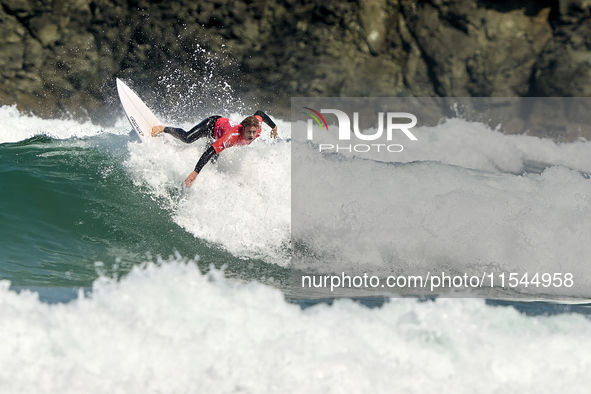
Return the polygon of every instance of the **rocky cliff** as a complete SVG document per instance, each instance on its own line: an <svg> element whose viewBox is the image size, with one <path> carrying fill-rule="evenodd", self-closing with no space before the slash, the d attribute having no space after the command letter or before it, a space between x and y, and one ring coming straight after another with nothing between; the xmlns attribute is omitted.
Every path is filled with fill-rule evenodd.
<svg viewBox="0 0 591 394"><path fill-rule="evenodd" d="M98 121L114 117L105 115L119 110L114 81L115 76L133 81L132 85L147 101L176 103L179 115L201 105L224 105L236 95L245 103L287 110L291 96L591 96L591 0L435 0L421 1L399 0L291 0L281 1L264 0L158 1L128 0L0 0L0 104L17 104L19 108L45 116L71 115L81 117L89 116Z"/></svg>

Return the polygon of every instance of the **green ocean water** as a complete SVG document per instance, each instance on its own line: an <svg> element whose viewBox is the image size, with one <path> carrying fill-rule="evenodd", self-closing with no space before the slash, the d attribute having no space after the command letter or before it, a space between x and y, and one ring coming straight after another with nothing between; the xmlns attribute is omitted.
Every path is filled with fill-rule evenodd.
<svg viewBox="0 0 591 394"><path fill-rule="evenodd" d="M173 220L170 205L152 196L144 185L135 184L124 165L128 152L129 137L124 135L102 134L94 137L61 139L38 136L15 143L0 143L0 279L7 279L16 287L38 287L65 288L88 287L99 275L122 277L135 265L168 257L174 254L193 259L198 256L200 267L205 271L212 265L217 268L224 266L228 275L244 279L274 278L277 283L289 276L285 269L262 261L237 258L219 247L199 239L180 227Z"/></svg>
<svg viewBox="0 0 591 394"><path fill-rule="evenodd" d="M281 183L289 185L290 163L286 144L255 144L242 151L229 151L202 181L200 189L184 190L182 184L185 162L190 166L201 147L161 143L133 145L123 129L88 132L85 125L63 133L61 139L44 136L28 137L51 126L49 122L10 115L11 131L0 130L1 136L14 141L0 144L0 393L124 392L128 393L195 392L335 392L396 391L423 392L427 386L443 392L586 392L589 365L590 306L553 303L407 297L393 300L293 298L283 291L289 270L265 261L236 257L243 250L255 250L260 234L271 248L283 245L267 240L285 219L273 222L273 217L292 210ZM587 235L588 204L580 198L571 202L561 199L566 195L588 195L588 177L561 167L544 174L545 168L529 167L524 170L538 173L540 187L529 194L513 182L521 175L502 176L506 191L483 202L494 214L513 194L529 196L524 214L539 209L550 214L557 210L535 202L535 195L544 191L561 202L562 216L540 229L559 236L561 223L578 224L579 234ZM404 191L427 193L421 168L442 172L448 169L444 163L411 163L405 166L363 162L401 178L400 166L413 181ZM470 186L478 183L481 173L466 172L463 179ZM219 234L233 234L224 246L210 242ZM217 271L202 275L210 266L225 267L226 281ZM558 244L563 257L580 244ZM395 248L405 243L388 238L381 246ZM587 157L591 147L584 143L580 155ZM23 125L30 121L36 124L30 134ZM198 267L185 261L199 255ZM459 216L452 224L471 223ZM589 256L583 243L580 256ZM205 229L189 225L206 222ZM363 246L352 239L354 249ZM179 217L189 223L187 231ZM504 234L502 228L491 236Z"/></svg>

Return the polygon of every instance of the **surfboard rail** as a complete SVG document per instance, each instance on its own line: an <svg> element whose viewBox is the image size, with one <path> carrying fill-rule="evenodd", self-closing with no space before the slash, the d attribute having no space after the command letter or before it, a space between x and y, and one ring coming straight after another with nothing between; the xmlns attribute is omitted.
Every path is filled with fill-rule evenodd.
<svg viewBox="0 0 591 394"><path fill-rule="evenodd" d="M150 137L151 133L152 127L161 124L153 113L132 89L127 86L124 82L117 78L116 81L119 97L125 113L134 130L142 141Z"/></svg>

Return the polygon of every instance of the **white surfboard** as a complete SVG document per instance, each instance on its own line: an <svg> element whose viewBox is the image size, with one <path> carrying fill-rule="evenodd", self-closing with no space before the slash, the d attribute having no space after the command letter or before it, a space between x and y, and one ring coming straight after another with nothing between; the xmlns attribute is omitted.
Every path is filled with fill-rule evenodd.
<svg viewBox="0 0 591 394"><path fill-rule="evenodd" d="M145 104L127 85L117 78L116 80L119 97L127 117L136 133L142 141L150 137L151 133L152 127L161 124L152 112Z"/></svg>

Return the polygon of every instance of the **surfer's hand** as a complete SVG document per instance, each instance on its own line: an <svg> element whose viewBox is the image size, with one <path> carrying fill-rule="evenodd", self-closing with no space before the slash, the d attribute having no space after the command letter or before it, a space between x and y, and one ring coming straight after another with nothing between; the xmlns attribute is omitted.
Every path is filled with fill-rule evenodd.
<svg viewBox="0 0 591 394"><path fill-rule="evenodd" d="M278 134L277 133L277 126L276 126L272 129L271 134L271 138L272 136L275 140L276 139Z"/></svg>
<svg viewBox="0 0 591 394"><path fill-rule="evenodd" d="M190 188L195 180L198 174L196 171L194 171L190 173L185 180L185 184L187 188Z"/></svg>
<svg viewBox="0 0 591 394"><path fill-rule="evenodd" d="M164 126L162 125L152 126L151 136L154 137L164 131Z"/></svg>

